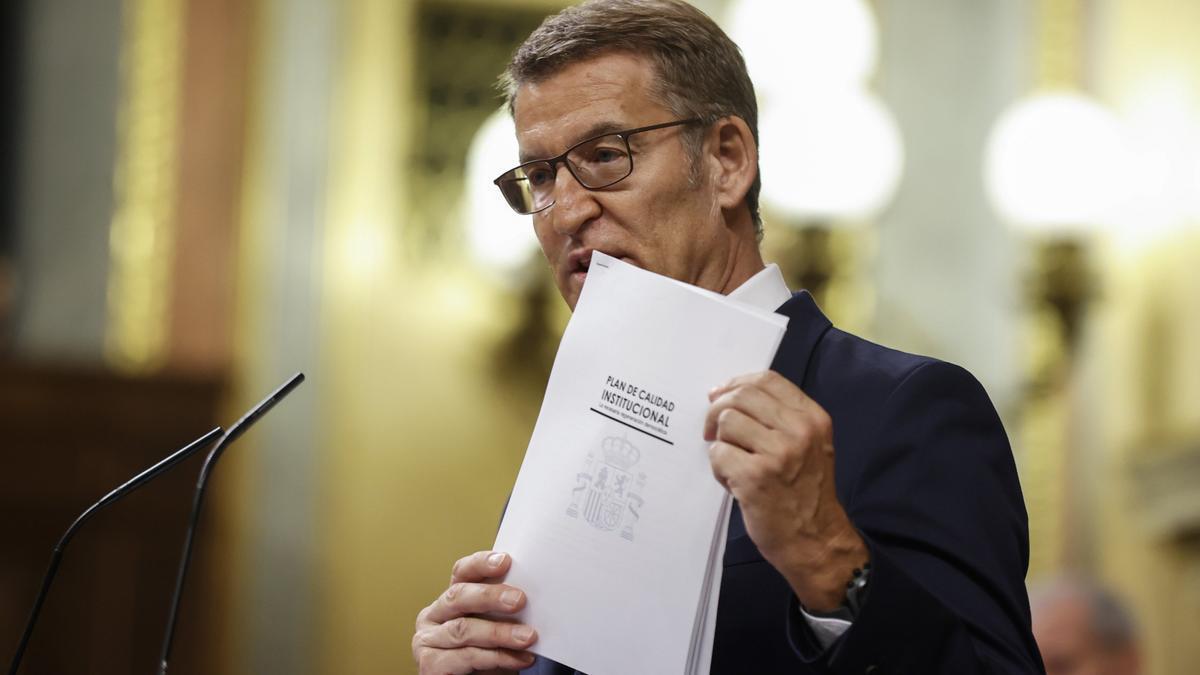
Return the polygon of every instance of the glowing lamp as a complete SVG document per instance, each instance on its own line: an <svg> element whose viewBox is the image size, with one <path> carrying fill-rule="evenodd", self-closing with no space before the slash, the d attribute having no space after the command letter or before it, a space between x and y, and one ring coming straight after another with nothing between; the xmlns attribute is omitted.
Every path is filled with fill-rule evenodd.
<svg viewBox="0 0 1200 675"><path fill-rule="evenodd" d="M1107 220L1111 212L1122 200L1122 172L1127 157L1121 124L1111 112L1096 102L1079 94L1065 92L1040 94L1021 100L1003 114L994 128L987 145L985 161L985 184L994 206L1003 218L1018 228L1047 232L1069 232L1096 227Z"/></svg>
<svg viewBox="0 0 1200 675"><path fill-rule="evenodd" d="M866 90L854 88L824 92L812 101L796 100L792 105L775 105L763 111L760 123L761 150L760 163L763 175L762 199L765 205L797 222L814 221L832 222L869 218L886 206L895 193L903 167L903 149L896 121L879 99Z"/></svg>
<svg viewBox="0 0 1200 675"><path fill-rule="evenodd" d="M762 99L767 100L783 95L798 86L822 88L864 84L875 69L878 57L878 28L873 13L863 0L738 0L731 8L728 18L729 34L741 48L750 74Z"/></svg>
<svg viewBox="0 0 1200 675"><path fill-rule="evenodd" d="M514 125L508 112L502 108L491 115L479 128L468 151L465 178L466 182L465 219L468 248L472 257L486 269L494 273L498 278L511 280L517 272L539 248L529 216L521 216L512 211L492 181L499 175L517 163L519 154Z"/></svg>

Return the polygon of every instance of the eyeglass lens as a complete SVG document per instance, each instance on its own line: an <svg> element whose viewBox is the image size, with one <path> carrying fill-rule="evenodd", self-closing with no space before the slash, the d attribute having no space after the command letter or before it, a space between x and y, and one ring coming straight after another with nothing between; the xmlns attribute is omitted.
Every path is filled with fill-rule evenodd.
<svg viewBox="0 0 1200 675"><path fill-rule="evenodd" d="M586 141L570 149L565 156L565 162L573 176L586 188L597 189L609 186L627 177L633 169L627 143L620 134L612 134ZM543 210L554 203L554 189L557 177L557 167L552 161L539 161L525 164L512 170L500 178L497 183L509 204L517 213L528 214Z"/></svg>

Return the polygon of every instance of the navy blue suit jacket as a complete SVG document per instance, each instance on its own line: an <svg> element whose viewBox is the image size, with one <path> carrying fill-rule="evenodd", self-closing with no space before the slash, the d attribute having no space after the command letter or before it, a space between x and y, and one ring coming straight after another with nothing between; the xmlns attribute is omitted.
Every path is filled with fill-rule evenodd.
<svg viewBox="0 0 1200 675"><path fill-rule="evenodd" d="M968 674L973 673L1044 673L1032 634L1024 578L1028 562L1027 517L1009 444L998 416L981 385L965 370L949 364L884 348L834 328L807 293L796 293L779 311L791 320L772 367L802 389L830 414L834 427L836 495L870 548L872 570L864 607L850 628L827 650L821 649L798 611L797 599L782 576L764 560L746 532L736 504L728 533L711 673L725 675L848 673ZM528 674L567 675L575 671L541 658Z"/></svg>

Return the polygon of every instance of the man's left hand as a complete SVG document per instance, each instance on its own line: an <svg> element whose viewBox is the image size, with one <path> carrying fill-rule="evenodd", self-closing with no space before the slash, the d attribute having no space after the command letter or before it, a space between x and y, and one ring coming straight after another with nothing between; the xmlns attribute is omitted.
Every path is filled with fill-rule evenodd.
<svg viewBox="0 0 1200 675"><path fill-rule="evenodd" d="M788 380L773 370L739 377L709 392L710 406L703 437L712 442L709 451L714 477L738 500L747 532L765 558L786 578L805 608L820 612L836 609L842 602L854 569L868 562L868 549L837 498L834 477L834 451L832 421L824 409Z"/></svg>

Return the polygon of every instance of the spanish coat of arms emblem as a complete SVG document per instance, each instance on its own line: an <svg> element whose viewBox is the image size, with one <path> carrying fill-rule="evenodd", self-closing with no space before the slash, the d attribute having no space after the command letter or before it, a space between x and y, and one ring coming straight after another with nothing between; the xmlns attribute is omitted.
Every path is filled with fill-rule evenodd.
<svg viewBox="0 0 1200 675"><path fill-rule="evenodd" d="M577 474L570 504L565 512L567 516L578 519L582 515L583 520L598 530L606 531L619 530L622 538L632 541L634 537L634 528L640 517L640 510L644 505L643 494L646 481L646 473L633 474L633 467L640 461L640 452L627 438L611 436L602 441L599 454L594 450L587 455L585 469Z"/></svg>

